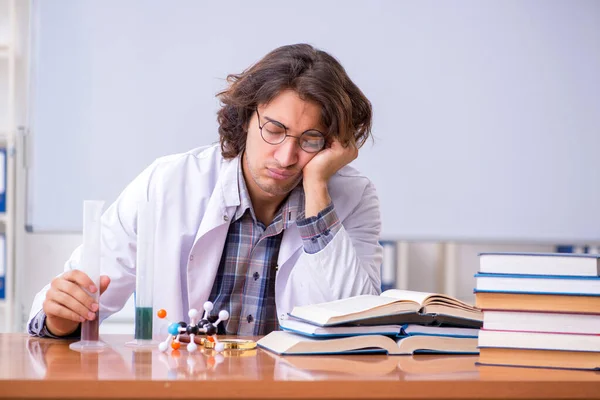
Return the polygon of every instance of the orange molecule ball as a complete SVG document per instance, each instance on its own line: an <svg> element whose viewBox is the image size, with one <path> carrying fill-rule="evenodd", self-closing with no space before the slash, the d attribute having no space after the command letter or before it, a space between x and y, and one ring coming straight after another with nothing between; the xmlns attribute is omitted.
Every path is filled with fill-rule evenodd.
<svg viewBox="0 0 600 400"><path fill-rule="evenodd" d="M175 350L178 350L180 347L180 343L175 341L171 343L171 347Z"/></svg>
<svg viewBox="0 0 600 400"><path fill-rule="evenodd" d="M157 315L160 319L166 318L167 314L166 310L163 309L159 309L161 310L158 310Z"/></svg>
<svg viewBox="0 0 600 400"><path fill-rule="evenodd" d="M215 342L214 338L211 336L209 336L205 339L213 343Z"/></svg>

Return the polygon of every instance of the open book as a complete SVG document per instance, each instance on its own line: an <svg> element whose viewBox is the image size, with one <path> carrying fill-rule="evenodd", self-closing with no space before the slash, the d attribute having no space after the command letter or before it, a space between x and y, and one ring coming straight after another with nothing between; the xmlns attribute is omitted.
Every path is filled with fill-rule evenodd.
<svg viewBox="0 0 600 400"><path fill-rule="evenodd" d="M393 339L387 336L377 335L354 336L331 339L314 339L300 335L283 331L274 331L257 341L258 346L265 349L281 355L335 354L358 353L386 353L390 355L409 355L417 353L439 353L450 354L454 353L465 354L478 354L477 338L460 338L440 336L427 336L419 335Z"/></svg>
<svg viewBox="0 0 600 400"><path fill-rule="evenodd" d="M448 325L479 328L482 324L482 314L480 309L447 295L404 290L392 289L384 292L379 296L373 295L362 295L325 303L294 307L290 315L295 318L319 326L332 326L345 324L358 325L418 324L423 325Z"/></svg>

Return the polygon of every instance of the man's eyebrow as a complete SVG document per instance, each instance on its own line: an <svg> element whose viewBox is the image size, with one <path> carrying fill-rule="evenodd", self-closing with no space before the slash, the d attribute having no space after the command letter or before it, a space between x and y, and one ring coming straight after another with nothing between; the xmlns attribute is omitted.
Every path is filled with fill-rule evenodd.
<svg viewBox="0 0 600 400"><path fill-rule="evenodd" d="M265 115L262 115L263 118L270 122L278 124L282 126L288 131L290 130L287 126L280 122ZM315 128L312 128L307 130L307 131L311 131L313 130L318 132L324 135L320 130Z"/></svg>
<svg viewBox="0 0 600 400"><path fill-rule="evenodd" d="M282 126L287 130L289 130L289 128L285 125L279 121L273 119L267 116L263 116L264 118L270 122L278 124Z"/></svg>

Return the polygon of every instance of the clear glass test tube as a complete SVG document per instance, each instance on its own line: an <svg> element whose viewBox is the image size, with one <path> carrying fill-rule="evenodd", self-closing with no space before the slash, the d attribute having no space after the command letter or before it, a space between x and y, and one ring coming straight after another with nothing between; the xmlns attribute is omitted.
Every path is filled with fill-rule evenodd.
<svg viewBox="0 0 600 400"><path fill-rule="evenodd" d="M154 271L155 223L154 210L153 202L143 202L138 205L137 234L136 280L135 305L135 329L134 340L126 343L127 346L146 347L156 347L157 343L152 341L153 331L153 305Z"/></svg>
<svg viewBox="0 0 600 400"><path fill-rule="evenodd" d="M104 201L96 201L86 200L83 206L84 210L83 215L83 240L81 264L79 268L88 275L93 282L97 289L95 293L90 292L84 288L84 290L99 304L100 277L101 269L101 218ZM78 351L96 351L101 350L107 346L104 342L100 341L99 336L99 311L96 311L96 318L92 321L87 320L82 322L81 333L81 340L70 345L70 349Z"/></svg>

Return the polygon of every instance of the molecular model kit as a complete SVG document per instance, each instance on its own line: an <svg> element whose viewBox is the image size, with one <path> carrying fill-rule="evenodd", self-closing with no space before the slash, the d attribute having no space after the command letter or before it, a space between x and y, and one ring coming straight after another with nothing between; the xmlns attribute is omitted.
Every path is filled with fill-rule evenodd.
<svg viewBox="0 0 600 400"><path fill-rule="evenodd" d="M226 321L229 317L229 313L225 310L221 310L218 315L218 319L214 322L210 322L208 318L210 313L214 307L212 302L208 301L203 304L204 312L203 318L196 322L199 316L198 310L194 309L190 309L188 313L190 320L189 324L183 321L170 323L168 329L168 335L167 339L159 344L158 348L161 352L165 352L170 347L174 350L180 349L180 335L189 335L189 342L186 348L189 353L193 353L199 348L195 341L195 337L201 334L206 334L206 340L214 344L214 350L218 352L222 352L225 346L217 339L217 328L219 323ZM160 309L157 314L159 318L163 319L167 317L167 313L164 309Z"/></svg>

